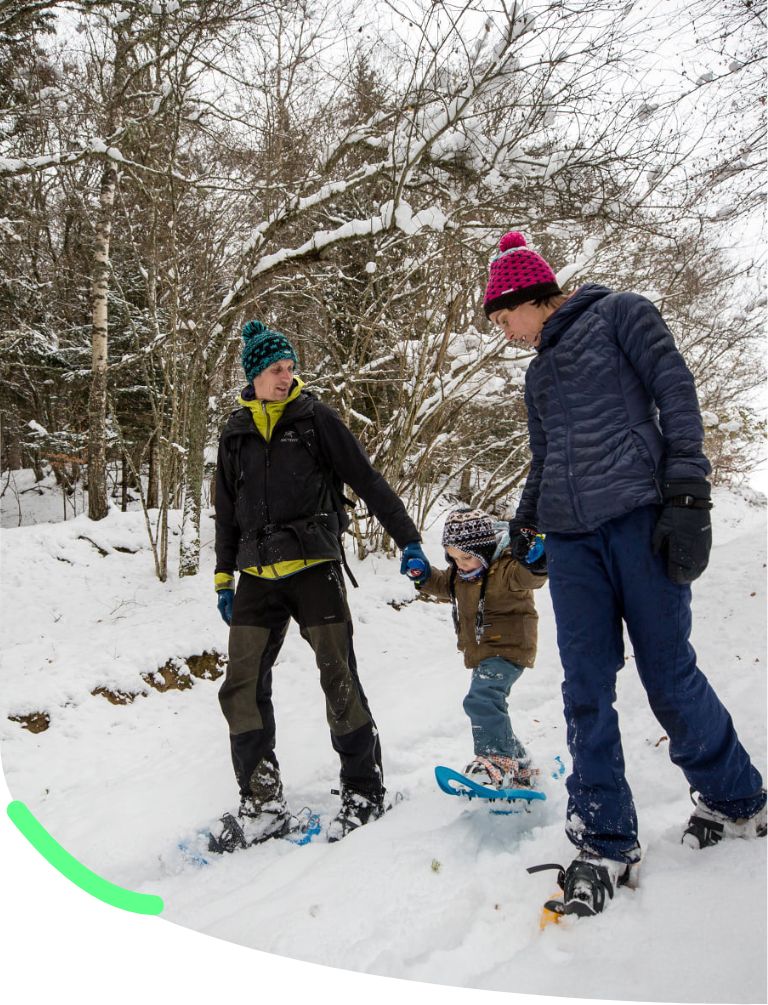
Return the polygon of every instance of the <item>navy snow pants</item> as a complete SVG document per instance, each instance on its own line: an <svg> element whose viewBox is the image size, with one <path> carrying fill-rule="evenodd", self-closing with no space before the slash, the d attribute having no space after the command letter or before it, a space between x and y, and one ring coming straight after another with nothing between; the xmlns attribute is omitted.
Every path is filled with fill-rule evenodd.
<svg viewBox="0 0 768 1005"><path fill-rule="evenodd" d="M731 718L696 663L696 655L689 641L691 626L691 588L672 583L666 576L662 559L652 554L651 539L659 513L658 506L645 506L606 523L591 533L572 535L547 533L546 542L549 582L557 628L558 647L564 671L563 692L568 744L574 768L566 783L569 795L566 831L573 844L608 858L631 862L639 857L636 813L625 773L618 718L614 705L617 672L624 664L622 621L626 623L638 671L653 713L668 736L670 757L709 806L735 819L755 813L765 801L761 777L737 737Z"/></svg>

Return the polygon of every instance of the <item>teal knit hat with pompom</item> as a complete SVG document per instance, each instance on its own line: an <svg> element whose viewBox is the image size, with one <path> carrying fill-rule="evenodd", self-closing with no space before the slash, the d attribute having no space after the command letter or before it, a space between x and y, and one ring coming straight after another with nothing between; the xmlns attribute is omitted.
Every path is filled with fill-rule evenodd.
<svg viewBox="0 0 768 1005"><path fill-rule="evenodd" d="M284 335L269 328L258 320L251 320L245 324L242 330L243 345L241 359L246 378L250 382L264 370L271 365L281 359L291 359L298 366L297 355L292 345Z"/></svg>

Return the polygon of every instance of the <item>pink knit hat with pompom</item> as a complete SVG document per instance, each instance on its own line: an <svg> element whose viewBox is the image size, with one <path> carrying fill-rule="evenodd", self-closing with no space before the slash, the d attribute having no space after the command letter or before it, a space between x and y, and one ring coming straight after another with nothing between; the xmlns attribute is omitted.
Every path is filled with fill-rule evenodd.
<svg viewBox="0 0 768 1005"><path fill-rule="evenodd" d="M562 293L552 268L541 256L527 247L523 233L513 231L505 234L499 242L499 250L490 263L490 274L483 305L487 317L501 309L514 307L525 302L557 295Z"/></svg>

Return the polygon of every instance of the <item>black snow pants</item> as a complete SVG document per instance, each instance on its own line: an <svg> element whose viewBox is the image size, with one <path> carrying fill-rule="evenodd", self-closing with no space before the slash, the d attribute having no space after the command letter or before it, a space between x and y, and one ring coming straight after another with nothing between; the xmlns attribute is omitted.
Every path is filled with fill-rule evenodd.
<svg viewBox="0 0 768 1005"><path fill-rule="evenodd" d="M242 573L235 596L229 638L229 665L218 697L229 726L232 759L241 797L254 797L263 802L276 795L280 783L278 763L275 754L275 720L272 699L272 671L292 617L298 623L301 635L313 649L326 701L326 713L333 747L341 761L340 780L345 788L378 798L384 793L380 741L358 674L352 640L352 624L339 562L322 562L284 579L270 580ZM274 778L275 793L263 791L264 779Z"/></svg>

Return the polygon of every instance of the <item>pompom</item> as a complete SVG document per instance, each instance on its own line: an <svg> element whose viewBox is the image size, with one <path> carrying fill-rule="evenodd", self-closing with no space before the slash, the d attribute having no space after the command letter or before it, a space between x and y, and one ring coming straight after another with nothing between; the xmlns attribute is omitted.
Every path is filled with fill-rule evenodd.
<svg viewBox="0 0 768 1005"><path fill-rule="evenodd" d="M500 240L499 245L500 251L502 253L514 248L525 247L526 245L526 239L522 233L513 231L505 234Z"/></svg>
<svg viewBox="0 0 768 1005"><path fill-rule="evenodd" d="M257 320L251 320L245 324L242 330L242 338L245 340L259 336L269 331L266 325Z"/></svg>

